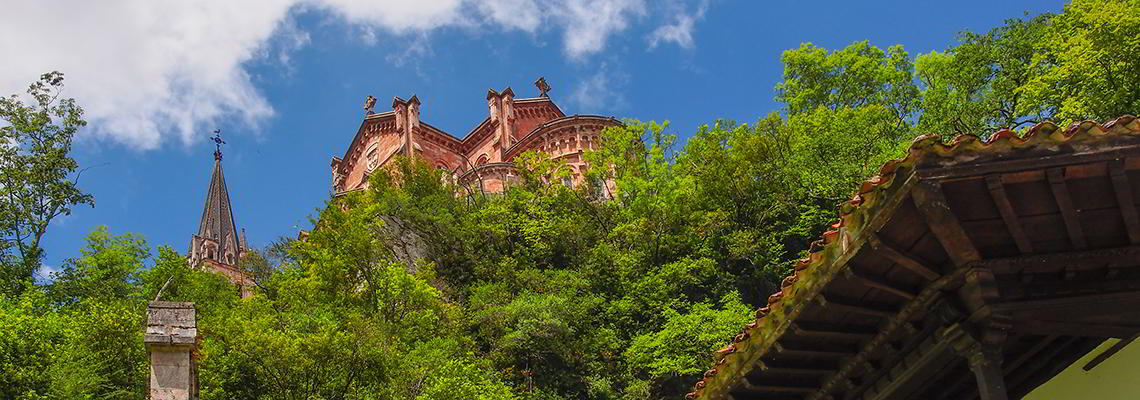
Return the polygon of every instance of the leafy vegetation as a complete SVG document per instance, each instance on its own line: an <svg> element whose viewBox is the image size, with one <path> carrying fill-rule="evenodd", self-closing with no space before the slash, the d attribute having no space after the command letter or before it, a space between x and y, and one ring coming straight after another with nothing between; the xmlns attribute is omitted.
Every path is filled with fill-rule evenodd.
<svg viewBox="0 0 1140 400"><path fill-rule="evenodd" d="M569 173L563 165L536 152L519 158L521 181L499 196L470 195L433 168L416 160L398 159L372 175L369 190L331 199L306 241L282 240L241 260L256 284L255 295L243 300L223 278L193 268L171 248L151 249L140 236L99 229L90 235L87 246L47 283L30 280L41 255L37 243L51 217L91 200L66 177L78 168L66 153L82 112L68 100L61 109L38 95L57 85L52 74L32 89L38 106L23 106L15 96L0 104L7 125L0 133L0 207L5 290L0 298L0 399L88 398L145 399L147 357L140 341L146 302L169 280L163 300L195 302L199 311L201 387L203 399L640 399L679 398L707 366L709 355L743 326L834 215L834 207L885 160L898 156L913 135L924 132L983 134L1001 128L1019 129L1041 120L1107 119L1138 110L1140 65L1133 56L1140 39L1140 2L1077 0L1059 14L1010 21L986 33L963 33L954 48L913 57L898 45L884 49L862 41L834 51L807 44L783 53L784 79L775 89L783 108L747 125L724 120L702 127L681 146L666 124L630 122L604 131L601 150L585 154L592 167L584 184L572 189L560 184ZM53 207L31 210L24 199L43 198Z"/></svg>

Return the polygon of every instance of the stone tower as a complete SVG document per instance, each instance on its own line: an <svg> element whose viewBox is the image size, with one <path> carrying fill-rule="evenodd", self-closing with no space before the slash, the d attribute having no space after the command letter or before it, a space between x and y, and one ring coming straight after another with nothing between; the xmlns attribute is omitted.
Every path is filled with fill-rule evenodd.
<svg viewBox="0 0 1140 400"><path fill-rule="evenodd" d="M191 266L203 268L221 274L237 285L243 295L248 294L250 280L238 269L238 262L247 248L243 234L239 237L234 218L222 167L222 154L219 150L214 152L214 166L198 231L192 237L188 254Z"/></svg>

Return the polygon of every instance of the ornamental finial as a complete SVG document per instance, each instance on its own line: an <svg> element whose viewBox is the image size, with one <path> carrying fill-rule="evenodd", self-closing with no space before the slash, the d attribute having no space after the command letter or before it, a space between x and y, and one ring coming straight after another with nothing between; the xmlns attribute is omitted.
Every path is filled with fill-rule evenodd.
<svg viewBox="0 0 1140 400"><path fill-rule="evenodd" d="M534 83L536 87L540 90L540 97L549 97L548 93L551 89L551 88L546 81L544 77L539 77Z"/></svg>
<svg viewBox="0 0 1140 400"><path fill-rule="evenodd" d="M220 161L222 157L221 151L220 150L220 146L226 142L221 138L221 129L216 129L213 131L214 135L210 139L214 142L216 146L216 150L214 154L215 160Z"/></svg>

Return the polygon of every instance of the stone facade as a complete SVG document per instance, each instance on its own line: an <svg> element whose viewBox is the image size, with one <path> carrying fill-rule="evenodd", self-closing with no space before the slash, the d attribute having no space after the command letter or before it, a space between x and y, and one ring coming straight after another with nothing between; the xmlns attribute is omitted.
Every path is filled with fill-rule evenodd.
<svg viewBox="0 0 1140 400"><path fill-rule="evenodd" d="M198 400L197 362L195 353L197 346L196 313L193 303L155 301L148 304L147 321L144 342L150 358L150 367L149 394L151 400Z"/></svg>
<svg viewBox="0 0 1140 400"><path fill-rule="evenodd" d="M500 192L518 178L513 159L527 150L543 151L558 159L563 159L572 170L573 178L569 184L581 184L586 166L582 153L597 146L602 128L621 124L615 118L590 115L566 115L546 93L550 90L543 78L536 82L541 94L532 98L517 98L510 87L500 91L489 89L486 98L489 116L460 138L420 120L420 100L414 95L409 99L394 98L391 111L380 113L371 112L376 100L370 96L365 108L368 112L344 155L331 160L333 191L337 194L366 188L370 174L398 154L421 157L437 167L449 171L457 181L487 192Z"/></svg>

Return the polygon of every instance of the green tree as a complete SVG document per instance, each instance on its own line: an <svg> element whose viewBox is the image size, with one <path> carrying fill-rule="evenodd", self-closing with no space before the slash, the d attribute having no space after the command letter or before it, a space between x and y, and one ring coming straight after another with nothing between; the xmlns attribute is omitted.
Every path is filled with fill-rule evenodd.
<svg viewBox="0 0 1140 400"><path fill-rule="evenodd" d="M957 134L984 134L1002 129L1014 129L1049 118L1053 115L1046 107L1028 100L1023 88L1038 75L1043 66L1033 61L1039 52L1041 38L1049 31L1051 15L1046 14L1027 20L1014 19L984 34L965 32L959 35L960 43L944 52L933 52L919 56L916 61L916 74L923 86L922 97L922 112L919 125L921 131L941 134L948 138Z"/></svg>
<svg viewBox="0 0 1140 400"><path fill-rule="evenodd" d="M1140 51L1140 2L1133 0L1074 0L1065 6L1064 11L1050 18L1049 27L1036 42L1033 66L1038 72L1020 89L1030 102L1046 110L1045 114L1063 124L1085 119L1103 120L1140 112L1140 62L1133 55Z"/></svg>
<svg viewBox="0 0 1140 400"><path fill-rule="evenodd" d="M73 206L81 204L94 204L92 196L81 191L77 186L78 164L70 157L73 135L87 123L82 118L83 111L72 98L60 98L63 85L63 73L51 72L42 75L38 81L31 84L27 91L33 102L27 105L18 95L0 98L0 286L0 292L11 295L20 292L40 266L43 253L40 243L52 220L61 215L69 215Z"/></svg>

